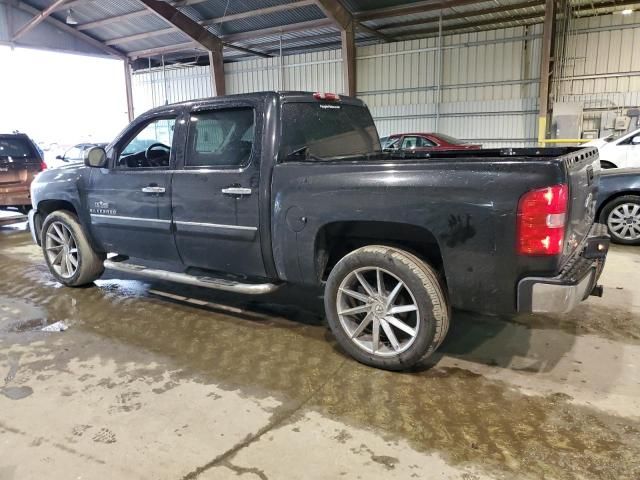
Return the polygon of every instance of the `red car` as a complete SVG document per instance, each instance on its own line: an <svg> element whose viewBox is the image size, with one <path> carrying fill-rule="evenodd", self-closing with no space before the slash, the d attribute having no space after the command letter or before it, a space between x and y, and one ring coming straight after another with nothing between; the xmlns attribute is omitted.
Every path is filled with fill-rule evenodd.
<svg viewBox="0 0 640 480"><path fill-rule="evenodd" d="M397 134L381 138L382 149L389 150L429 151L435 150L439 151L448 150L453 150L457 151L464 150L474 150L481 149L483 145L475 144L470 144L447 135L436 133L406 133L402 134Z"/></svg>

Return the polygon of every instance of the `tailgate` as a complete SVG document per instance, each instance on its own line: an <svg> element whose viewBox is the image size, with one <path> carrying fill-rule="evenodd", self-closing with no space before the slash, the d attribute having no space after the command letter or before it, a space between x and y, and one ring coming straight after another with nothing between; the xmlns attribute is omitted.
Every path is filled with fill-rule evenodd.
<svg viewBox="0 0 640 480"><path fill-rule="evenodd" d="M588 234L595 219L595 209L599 184L600 170L598 151L594 148L584 148L563 157L568 175L569 193L569 215L562 261L564 262L581 244Z"/></svg>

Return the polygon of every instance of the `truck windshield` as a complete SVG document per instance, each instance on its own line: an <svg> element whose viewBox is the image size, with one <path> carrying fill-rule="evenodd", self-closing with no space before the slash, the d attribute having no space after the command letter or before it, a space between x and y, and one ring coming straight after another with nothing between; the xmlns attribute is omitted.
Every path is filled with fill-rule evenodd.
<svg viewBox="0 0 640 480"><path fill-rule="evenodd" d="M284 104L282 116L283 126L282 141L280 151L281 158L285 158L293 152L306 148L310 156L320 157L324 159L380 152L380 143L375 125L369 112L366 107L337 103L302 102Z"/></svg>

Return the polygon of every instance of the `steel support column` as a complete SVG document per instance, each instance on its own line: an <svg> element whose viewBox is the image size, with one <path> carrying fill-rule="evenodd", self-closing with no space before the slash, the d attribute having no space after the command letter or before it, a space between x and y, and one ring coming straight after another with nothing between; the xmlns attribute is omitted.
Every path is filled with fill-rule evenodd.
<svg viewBox="0 0 640 480"><path fill-rule="evenodd" d="M209 54L210 71L212 86L212 90L213 96L220 96L226 94L225 88L224 66L223 59L222 44L220 44L218 48L208 52Z"/></svg>
<svg viewBox="0 0 640 480"><path fill-rule="evenodd" d="M222 51L223 43L221 39L216 36L204 27L171 5L162 1L156 0L140 0L147 8L158 16L177 28L205 48L209 53L212 82L212 89L215 96L221 95L225 95L225 85L223 59Z"/></svg>
<svg viewBox="0 0 640 480"><path fill-rule="evenodd" d="M343 75L344 79L343 81L345 94L351 96L356 96L356 57L355 34L355 29L352 21L345 29L341 30Z"/></svg>
<svg viewBox="0 0 640 480"><path fill-rule="evenodd" d="M132 93L132 75L131 66L128 60L126 60L123 62L124 64L125 86L126 90L127 110L128 118L129 122L132 122L134 118L133 91Z"/></svg>
<svg viewBox="0 0 640 480"><path fill-rule="evenodd" d="M543 33L541 59L539 95L539 111L538 136L539 146L544 146L545 142L549 109L549 98L552 68L551 64L553 60L554 36L554 32L556 13L555 6L555 0L546 0L545 9L544 28Z"/></svg>

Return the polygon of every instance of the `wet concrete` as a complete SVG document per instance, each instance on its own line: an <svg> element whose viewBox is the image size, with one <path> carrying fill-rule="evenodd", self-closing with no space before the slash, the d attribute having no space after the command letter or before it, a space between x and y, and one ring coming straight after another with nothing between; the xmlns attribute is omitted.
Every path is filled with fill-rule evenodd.
<svg viewBox="0 0 640 480"><path fill-rule="evenodd" d="M250 298L174 285L105 276L92 288L66 289L54 282L27 233L18 228L0 229L0 452L0 478L165 478L169 479L416 478L482 479L487 478L640 479L640 251L629 248L614 247L604 274L605 299L592 298L570 315L496 318L461 312L454 313L453 327L439 353L411 373L390 373L361 366L340 351L323 321L321 291L290 288L268 297ZM65 333L44 333L40 328L61 320L70 326Z"/></svg>

